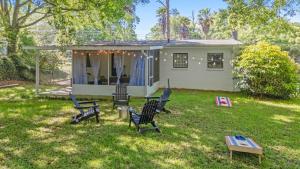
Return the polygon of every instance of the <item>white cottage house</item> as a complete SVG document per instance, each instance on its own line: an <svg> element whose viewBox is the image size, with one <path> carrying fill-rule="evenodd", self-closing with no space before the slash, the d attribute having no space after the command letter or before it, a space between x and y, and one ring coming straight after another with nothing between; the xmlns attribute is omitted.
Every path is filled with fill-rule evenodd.
<svg viewBox="0 0 300 169"><path fill-rule="evenodd" d="M231 63L234 56L234 51L242 43L235 40L182 40L178 41L142 41L120 42L111 42L103 41L87 45L71 46L66 48L72 51L72 93L76 95L109 96L114 92L116 83L124 83L128 84L128 91L131 95L143 97L151 95L160 88L165 87L168 79L170 79L171 87L174 88L188 89L209 90L236 91L232 72L233 68ZM34 47L34 49L45 50L52 50L56 48L52 46L45 47Z"/></svg>

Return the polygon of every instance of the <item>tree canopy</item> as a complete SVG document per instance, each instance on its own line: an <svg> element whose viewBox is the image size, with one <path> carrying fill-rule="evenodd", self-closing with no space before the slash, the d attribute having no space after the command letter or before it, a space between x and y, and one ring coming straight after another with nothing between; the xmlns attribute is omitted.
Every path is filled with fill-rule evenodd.
<svg viewBox="0 0 300 169"><path fill-rule="evenodd" d="M133 27L132 23L138 19L134 16L135 4L148 2L148 0L88 0L90 1L82 0L0 0L0 29L4 30L3 36L8 42L8 54L16 54L18 38L20 31L44 21L48 23L56 29L60 31L60 35L68 37L78 30L83 30L87 28L106 29L111 25Z"/></svg>

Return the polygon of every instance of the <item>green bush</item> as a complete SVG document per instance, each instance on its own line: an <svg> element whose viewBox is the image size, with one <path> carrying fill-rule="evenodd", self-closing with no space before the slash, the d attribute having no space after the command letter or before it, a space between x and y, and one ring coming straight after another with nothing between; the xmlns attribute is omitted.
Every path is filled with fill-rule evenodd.
<svg viewBox="0 0 300 169"><path fill-rule="evenodd" d="M22 55L18 55L10 56L10 57L14 64L18 75L19 79L24 80L34 80L35 69L34 65L31 64L24 58L28 56L23 52L23 54Z"/></svg>
<svg viewBox="0 0 300 169"><path fill-rule="evenodd" d="M13 80L17 78L17 73L16 68L13 62L10 58L1 58L0 61L0 80Z"/></svg>
<svg viewBox="0 0 300 169"><path fill-rule="evenodd" d="M241 90L253 95L274 97L281 98L289 98L297 93L297 69L296 65L288 55L288 53L281 50L279 46L272 45L264 42L260 42L260 43L246 47L236 61L235 72L236 77L239 79L238 86Z"/></svg>

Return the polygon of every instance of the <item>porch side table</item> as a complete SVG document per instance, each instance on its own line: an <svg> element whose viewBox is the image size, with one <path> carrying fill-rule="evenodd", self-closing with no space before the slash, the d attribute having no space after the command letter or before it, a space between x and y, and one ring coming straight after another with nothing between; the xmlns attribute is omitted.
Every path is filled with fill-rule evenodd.
<svg viewBox="0 0 300 169"><path fill-rule="evenodd" d="M241 142L234 137L236 136L225 136L226 144L230 152L230 159L232 163L232 155L233 151L240 152L242 152L254 154L258 155L259 159L259 163L261 163L261 159L263 154L263 148L256 143L251 139L250 138L246 138L246 140Z"/></svg>

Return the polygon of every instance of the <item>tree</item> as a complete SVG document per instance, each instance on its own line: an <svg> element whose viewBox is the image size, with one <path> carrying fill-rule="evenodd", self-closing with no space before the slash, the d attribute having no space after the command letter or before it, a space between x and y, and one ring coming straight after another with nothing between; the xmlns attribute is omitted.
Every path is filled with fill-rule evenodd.
<svg viewBox="0 0 300 169"><path fill-rule="evenodd" d="M222 9L215 13L215 14L213 18L213 24L211 26L210 30L210 34L211 38L216 39L227 39L231 38L231 33L232 29L230 27L228 23L228 14L226 9Z"/></svg>
<svg viewBox="0 0 300 169"><path fill-rule="evenodd" d="M0 0L0 29L4 30L4 36L8 42L8 54L13 56L17 51L17 45L19 33L23 29L34 25L42 21L46 20L57 29L61 31L64 36L75 32L76 29L85 26L90 25L95 27L109 23L115 23L124 17L125 14L134 11L134 3L147 2L147 0L104 0L100 1L96 0L41 0Z"/></svg>
<svg viewBox="0 0 300 169"><path fill-rule="evenodd" d="M189 34L189 27L191 23L191 20L189 18L182 16L180 16L179 19L180 29L179 31L180 35L180 39L187 39Z"/></svg>
<svg viewBox="0 0 300 169"><path fill-rule="evenodd" d="M198 21L202 29L203 34L204 32L205 39L209 39L208 34L210 30L210 28L213 22L213 14L210 9L206 8L205 9L201 9L198 13Z"/></svg>
<svg viewBox="0 0 300 169"><path fill-rule="evenodd" d="M167 21L166 11L167 11L165 7L160 7L156 12L157 15L156 16L158 17L158 21L161 31L162 39L166 39L166 38L167 34L166 36L167 31L166 27Z"/></svg>
<svg viewBox="0 0 300 169"><path fill-rule="evenodd" d="M224 0L228 5L227 11L228 19L228 23L233 33L235 40L237 37L237 31L246 25L249 27L262 28L260 27L268 28L268 31L274 33L282 32L290 29L289 24L285 16L289 15L290 16L295 15L295 7L299 5L300 1L298 0L254 0L250 1L246 0Z"/></svg>

